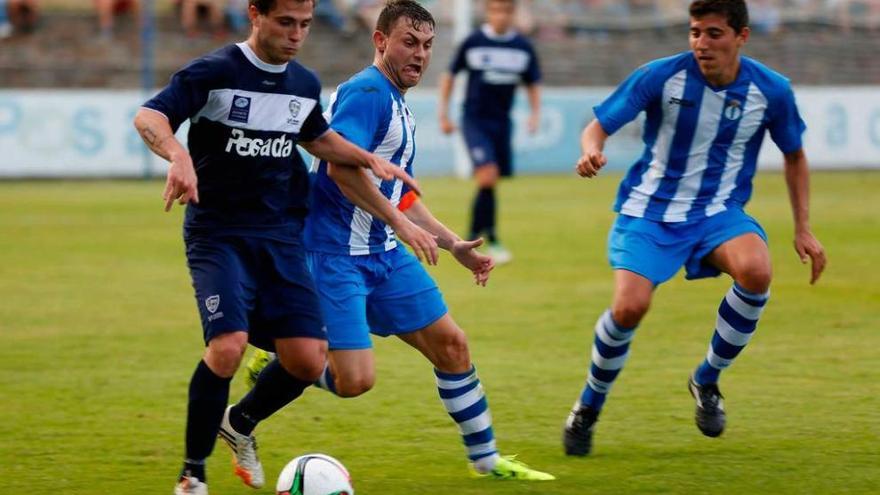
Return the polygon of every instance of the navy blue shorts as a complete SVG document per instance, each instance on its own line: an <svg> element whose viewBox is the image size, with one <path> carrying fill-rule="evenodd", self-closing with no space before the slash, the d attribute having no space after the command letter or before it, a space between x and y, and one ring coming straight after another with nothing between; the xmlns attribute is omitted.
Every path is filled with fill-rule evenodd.
<svg viewBox="0 0 880 495"><path fill-rule="evenodd" d="M248 331L248 340L253 346L274 352L274 340L279 338L300 337L327 339L313 280L307 267L304 250L301 243L254 237L204 237L186 240L186 254L202 324L206 344L217 335L240 330Z"/></svg>
<svg viewBox="0 0 880 495"><path fill-rule="evenodd" d="M511 138L512 130L512 122L508 119L500 121L465 117L462 122L462 131L473 165L477 168L493 163L497 164L501 176L508 177L513 175L512 150Z"/></svg>
<svg viewBox="0 0 880 495"><path fill-rule="evenodd" d="M744 234L755 233L767 243L767 235L758 222L740 209L731 209L694 222L682 223L666 223L619 214L609 234L608 243L608 257L612 268L628 270L649 279L656 286L670 279L684 266L687 280L718 276L722 272L716 267L704 262L704 258L722 244Z"/></svg>

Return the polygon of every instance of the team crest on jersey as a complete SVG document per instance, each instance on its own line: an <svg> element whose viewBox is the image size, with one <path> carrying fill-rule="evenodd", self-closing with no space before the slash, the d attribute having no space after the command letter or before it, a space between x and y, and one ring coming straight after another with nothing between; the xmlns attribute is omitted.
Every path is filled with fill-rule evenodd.
<svg viewBox="0 0 880 495"><path fill-rule="evenodd" d="M737 120L741 118L743 114L742 104L737 99L728 101L724 110L724 114L727 119L732 120Z"/></svg>
<svg viewBox="0 0 880 495"><path fill-rule="evenodd" d="M244 123L247 123L249 119L249 115L251 107L251 97L236 95L233 98L228 120Z"/></svg>
<svg viewBox="0 0 880 495"><path fill-rule="evenodd" d="M212 295L205 299L205 303L206 307L211 314L215 313L219 307L220 299L220 295Z"/></svg>
<svg viewBox="0 0 880 495"><path fill-rule="evenodd" d="M301 109L302 105L300 101L296 99L292 99L289 103L289 109L291 117L287 122L291 125L299 125L300 121L299 116Z"/></svg>

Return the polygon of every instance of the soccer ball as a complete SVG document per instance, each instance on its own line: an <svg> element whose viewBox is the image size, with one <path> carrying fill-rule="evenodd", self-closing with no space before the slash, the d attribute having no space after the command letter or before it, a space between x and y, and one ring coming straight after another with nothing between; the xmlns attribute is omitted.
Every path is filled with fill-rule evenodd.
<svg viewBox="0 0 880 495"><path fill-rule="evenodd" d="M348 471L339 461L327 455L315 453L296 457L287 464L280 474L276 486L276 495L354 495L354 491Z"/></svg>

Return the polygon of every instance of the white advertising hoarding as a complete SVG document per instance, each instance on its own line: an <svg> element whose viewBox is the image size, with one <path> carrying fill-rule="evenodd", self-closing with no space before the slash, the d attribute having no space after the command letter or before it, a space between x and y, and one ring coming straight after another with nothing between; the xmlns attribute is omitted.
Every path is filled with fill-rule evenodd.
<svg viewBox="0 0 880 495"><path fill-rule="evenodd" d="M137 177L163 175L165 166L160 159L150 156L130 122L146 96L138 91L0 90L0 177L11 178L42 177ZM880 168L880 87L804 87L795 89L799 107L808 129L805 135L805 147L813 168ZM516 124L514 142L516 168L521 173L570 173L579 153L579 133L592 116L592 107L609 94L611 88L570 89L549 87L544 94L541 127L536 135L528 135L523 124L528 112L525 102L519 99L514 113ZM418 175L449 175L453 173L453 138L440 134L436 120L436 93L422 89L408 94L407 100L417 119L419 143L416 170ZM608 143L609 168L621 170L629 167L642 152L639 121L621 129ZM767 137L760 161L762 168L778 168L782 164L781 155ZM186 141L185 126L177 133L182 142Z"/></svg>

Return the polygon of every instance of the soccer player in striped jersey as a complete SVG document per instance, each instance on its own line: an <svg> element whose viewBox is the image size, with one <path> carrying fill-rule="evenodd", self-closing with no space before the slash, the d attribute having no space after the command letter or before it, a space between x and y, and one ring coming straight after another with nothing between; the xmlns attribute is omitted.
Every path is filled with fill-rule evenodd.
<svg viewBox="0 0 880 495"><path fill-rule="evenodd" d="M293 60L309 33L314 5L313 0L250 0L251 35L246 42L230 45L193 61L174 75L169 85L145 104L135 117L135 126L152 151L170 162L165 192L166 212L176 201L187 206L184 224L186 255L201 318L206 349L190 380L183 467L174 490L176 495L208 495L205 466L219 433L235 452L236 472L250 487L260 488L265 480L251 431L258 423L297 397L320 376L326 364L326 336L314 285L306 264L302 234L309 184L307 169L295 147L299 143L313 154L349 166L369 167L385 178L410 180L397 165L355 146L328 128L320 106L320 83L314 74ZM235 407L227 407L230 383L248 343L277 352L280 360L264 370L255 386ZM174 138L174 131L189 118L188 151ZM430 247L435 241L424 232L424 245Z"/></svg>
<svg viewBox="0 0 880 495"><path fill-rule="evenodd" d="M734 282L721 301L708 351L687 382L696 403L696 424L705 436L718 437L724 430L726 419L718 384L720 372L730 366L752 336L769 295L771 266L766 234L757 221L743 212L752 190L752 180L765 130L784 155L785 173L794 219L794 247L802 262L812 261L811 284L817 281L827 262L823 248L811 231L809 222L807 162L801 139L804 129L788 79L740 53L749 36L748 13L744 0L698 0L690 3L690 51L645 64L624 81L608 99L594 109L596 117L582 132L582 155L575 168L582 177L594 177L607 162L602 150L607 137L645 110L644 153L621 182L615 208L619 215L610 233L608 250L615 281L612 306L597 320L587 383L566 422L563 437L565 452L570 455L587 455L591 448L593 429L611 386L623 367L635 329L648 310L654 289L684 266L687 280L729 274Z"/></svg>
<svg viewBox="0 0 880 495"><path fill-rule="evenodd" d="M476 284L485 285L494 265L491 258L474 250L483 240L463 240L436 219L406 185L397 180L387 181L322 160L315 163L314 211L307 222L305 237L309 259L327 328L330 362L318 386L342 397L355 397L367 392L375 382L375 368L370 333L384 337L394 335L422 353L433 364L439 396L449 415L458 425L473 472L482 477L525 480L551 480L554 476L531 469L510 457L500 457L495 441L492 420L483 388L471 361L465 334L449 314L439 289L418 260L398 243L399 228L412 222L436 236L437 243L473 274ZM374 63L351 78L332 95L327 116L332 129L358 145L392 161L411 173L416 153L414 117L405 103L406 90L417 85L429 65L434 35L434 18L415 0L391 0L381 12L372 38L375 49ZM430 264L436 264L437 252L416 252ZM369 202L370 196L384 199L382 208L374 208ZM369 184L369 195L356 186Z"/></svg>
<svg viewBox="0 0 880 495"><path fill-rule="evenodd" d="M487 0L486 5L486 23L461 43L450 65L449 70L440 80L439 118L441 130L448 134L454 132L455 127L448 117L448 102L452 92L454 75L462 71L468 72L466 96L463 108L462 131L474 169L474 178L477 185L477 191L471 210L470 239L485 235L489 242L488 252L498 265L512 261L512 254L500 242L497 229L497 204L495 191L499 178L513 176L512 138L513 125L510 115L517 86L525 84L531 112L527 124L529 133L537 132L540 118L540 83L541 75L537 55L530 41L513 28L516 0Z"/></svg>

